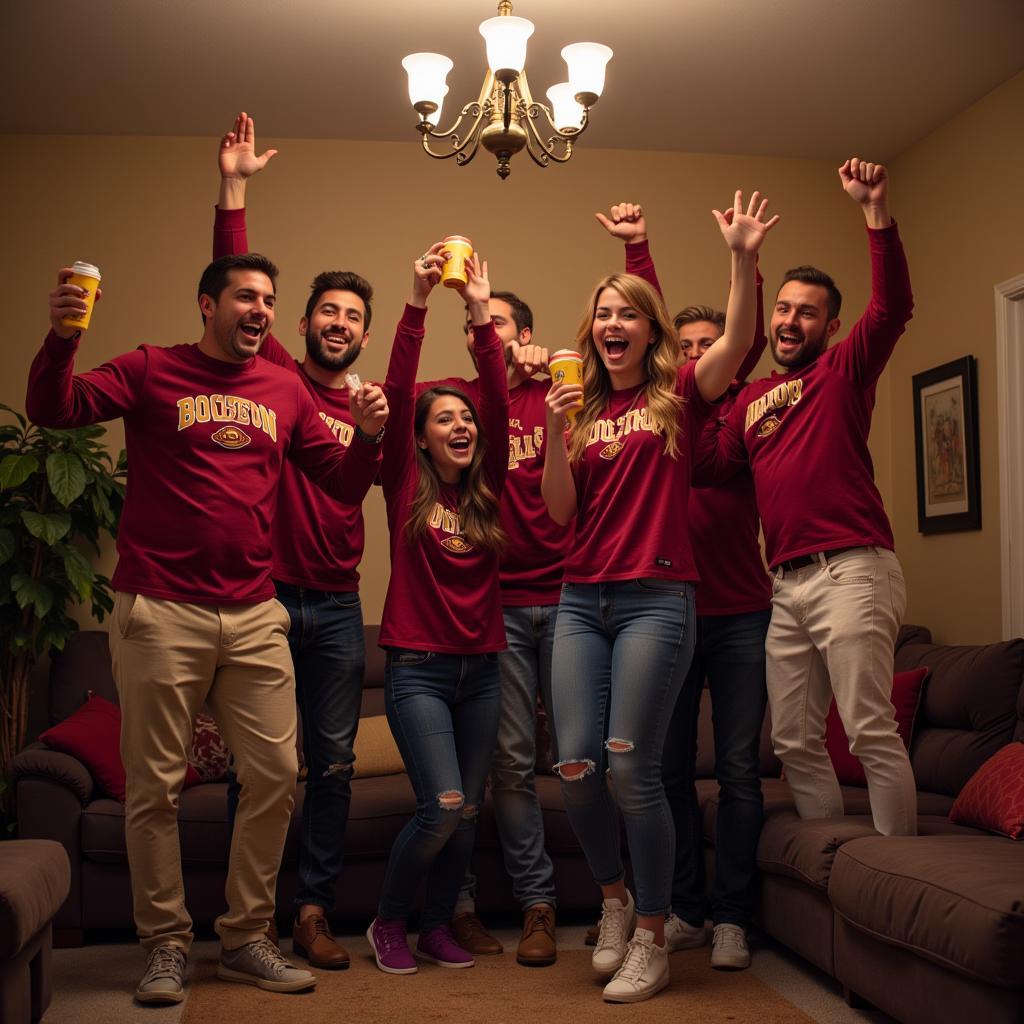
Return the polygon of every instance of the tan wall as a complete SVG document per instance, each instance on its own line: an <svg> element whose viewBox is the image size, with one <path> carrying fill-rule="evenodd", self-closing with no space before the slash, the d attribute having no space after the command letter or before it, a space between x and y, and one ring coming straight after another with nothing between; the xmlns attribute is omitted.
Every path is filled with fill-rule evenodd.
<svg viewBox="0 0 1024 1024"><path fill-rule="evenodd" d="M453 232L469 234L489 261L493 284L519 292L535 310L538 342L556 347L571 341L590 289L602 274L621 267L622 249L593 221L593 213L616 201L639 198L651 214L654 251L670 308L694 302L725 303L728 257L709 210L730 201L735 186L763 189L784 219L767 244L762 263L770 287L793 263L812 262L829 269L844 288L847 316L853 319L865 303L870 280L860 214L841 192L833 165L818 161L590 150L584 141L570 165L540 170L520 156L508 181L500 182L486 153L467 169L429 160L413 145L284 140L281 153L249 190L251 243L282 267L276 333L295 354L303 350L297 327L312 276L319 270L352 267L371 279L377 290L370 346L357 364L364 379L383 377L394 326L407 293L411 261L433 240ZM17 136L3 138L0 187L10 210L1 272L7 285L6 342L0 349L0 402L22 408L29 364L47 328L46 298L57 268L79 258L96 262L104 273L105 295L78 361L84 369L142 342L165 344L197 340L201 332L194 288L208 257L217 181L215 139ZM433 297L421 376L469 372L456 296L443 292ZM387 579L387 537L380 494L367 499L367 551L362 568L366 621L378 621ZM883 401L873 439L883 496L890 488L887 425ZM120 443L120 425L114 424L110 436Z"/></svg>
<svg viewBox="0 0 1024 1024"><path fill-rule="evenodd" d="M891 391L892 487L889 504L898 550L910 583L908 621L927 623L941 642L989 642L1001 638L1000 529L994 285L1024 272L1024 205L1020 193L1024 172L1024 74L1018 75L895 159L892 172L899 185L898 214L910 257L916 312L906 339L897 348L888 373ZM983 530L926 536L918 533L912 390L912 375L971 353L977 360Z"/></svg>

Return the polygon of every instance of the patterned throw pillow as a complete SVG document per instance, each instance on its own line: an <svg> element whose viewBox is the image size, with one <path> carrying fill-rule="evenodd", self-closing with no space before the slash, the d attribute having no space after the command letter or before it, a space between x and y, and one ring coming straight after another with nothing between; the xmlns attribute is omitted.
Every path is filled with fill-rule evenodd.
<svg viewBox="0 0 1024 1024"><path fill-rule="evenodd" d="M188 763L196 771L201 782L227 782L230 754L213 718L207 714L201 712L195 718L191 755Z"/></svg>
<svg viewBox="0 0 1024 1024"><path fill-rule="evenodd" d="M1016 840L1024 839L1024 741L1009 742L983 763L965 785L948 814L953 823L971 826L1004 835Z"/></svg>

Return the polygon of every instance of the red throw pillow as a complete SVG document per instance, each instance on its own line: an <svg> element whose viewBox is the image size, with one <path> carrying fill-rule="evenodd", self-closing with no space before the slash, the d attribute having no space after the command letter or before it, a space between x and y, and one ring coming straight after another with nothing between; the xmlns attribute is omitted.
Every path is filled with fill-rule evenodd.
<svg viewBox="0 0 1024 1024"><path fill-rule="evenodd" d="M849 751L849 742L833 699L826 721L826 748L832 761L839 784L866 787L866 778L861 762ZM912 736L913 726L924 681L929 671L926 667L895 673L891 698L895 711L897 729L905 747L909 750Z"/></svg>
<svg viewBox="0 0 1024 1024"><path fill-rule="evenodd" d="M1024 838L1024 742L1010 742L985 761L964 786L949 813L949 821L994 832L1016 840Z"/></svg>
<svg viewBox="0 0 1024 1024"><path fill-rule="evenodd" d="M201 713L195 718L190 765L197 772L200 782L222 782L227 780L230 761L230 754L213 718L205 713Z"/></svg>
<svg viewBox="0 0 1024 1024"><path fill-rule="evenodd" d="M74 756L86 766L101 790L118 801L125 803L126 777L120 754L121 711L119 707L100 696L91 694L86 702L67 718L40 735L39 739L50 748ZM202 779L190 764L187 769L183 789L198 784Z"/></svg>

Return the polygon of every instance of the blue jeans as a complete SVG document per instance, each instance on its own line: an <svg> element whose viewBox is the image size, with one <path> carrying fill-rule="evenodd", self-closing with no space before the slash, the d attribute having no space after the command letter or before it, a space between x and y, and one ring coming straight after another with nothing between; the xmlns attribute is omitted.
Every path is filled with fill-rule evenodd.
<svg viewBox="0 0 1024 1024"><path fill-rule="evenodd" d="M544 825L534 783L536 755L536 701L539 693L547 710L551 708L551 664L558 605L541 606L504 606L503 612L508 648L497 655L501 676L501 714L496 747L491 768L491 792L505 868L513 883L513 895L524 911L535 904L557 905L552 863L544 847ZM475 909L475 876L467 871L456 905L456 912ZM552 725L552 745L556 741Z"/></svg>
<svg viewBox="0 0 1024 1024"><path fill-rule="evenodd" d="M664 754L663 778L676 828L676 863L672 886L672 911L692 925L702 925L705 917L705 886L702 818L694 785L699 709L705 675L712 704L716 778L719 785L719 803L716 822L715 877L710 900L713 922L747 926L751 917L756 865L756 850L764 817L759 764L759 745L766 703L764 643L771 612L766 610L734 615L699 616L697 620L697 645L689 680L674 710Z"/></svg>
<svg viewBox="0 0 1024 1024"><path fill-rule="evenodd" d="M456 655L397 649L387 651L385 695L387 718L416 795L416 813L396 839L391 850L378 912L382 920L403 920L408 918L421 877L427 872L426 894L420 925L421 933L451 920L455 901L472 853L476 821L495 744L500 712L500 679L496 654Z"/></svg>
<svg viewBox="0 0 1024 1024"><path fill-rule="evenodd" d="M354 742L359 718L365 663L362 611L358 593L320 591L277 582L277 596L292 618L288 638L296 676L296 698L302 721L303 752L307 775L301 825L296 906L318 905L329 911L335 904L334 886L343 866L344 841L350 805ZM239 787L232 772L228 789L229 822L233 822Z"/></svg>
<svg viewBox="0 0 1024 1024"><path fill-rule="evenodd" d="M598 885L612 885L623 877L618 817L606 779L607 771L624 820L636 887L637 912L648 917L663 914L669 909L676 833L662 782L662 755L671 715L687 676L693 652L693 586L686 582L646 578L636 581L564 585L557 620L553 666L553 707L560 759L558 764L568 816ZM586 770L569 778L565 769L582 763Z"/></svg>

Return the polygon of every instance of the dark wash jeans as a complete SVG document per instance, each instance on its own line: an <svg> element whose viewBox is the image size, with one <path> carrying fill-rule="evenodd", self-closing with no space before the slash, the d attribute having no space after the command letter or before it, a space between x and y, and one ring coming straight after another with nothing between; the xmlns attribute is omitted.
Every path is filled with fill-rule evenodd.
<svg viewBox="0 0 1024 1024"><path fill-rule="evenodd" d="M334 884L342 869L345 835L350 806L353 748L360 712L365 660L362 609L357 592L327 592L276 582L277 596L292 618L288 638L296 674L296 699L302 720L304 761L308 772L301 821L296 906L319 905L329 912L335 904ZM229 825L233 825L239 787L232 772L228 791Z"/></svg>
<svg viewBox="0 0 1024 1024"><path fill-rule="evenodd" d="M568 780L563 774L561 788L568 816L598 885L611 885L623 876L618 815L605 775L609 772L615 800L624 820L636 887L637 913L654 917L669 910L676 830L662 780L662 756L672 712L688 674L694 645L693 585L659 578L616 582L564 584L557 618L553 663L553 708L561 770L583 762L586 772Z"/></svg>
<svg viewBox="0 0 1024 1024"><path fill-rule="evenodd" d="M719 788L715 851L715 878L710 899L713 922L745 926L750 922L756 869L756 851L764 815L759 766L759 744L766 704L764 642L771 614L769 609L760 612L697 617L697 646L690 676L675 707L664 752L663 769L665 788L672 810L676 835L676 860L672 886L672 908L678 916L692 925L702 925L705 917L703 835L702 820L695 788L698 719L703 682L706 674L712 706L715 753L715 773Z"/></svg>
<svg viewBox="0 0 1024 1024"><path fill-rule="evenodd" d="M423 912L420 921L420 933L451 921L457 895L472 854L477 817L496 741L500 713L501 693L497 654L456 655L394 648L387 650L385 692L387 718L415 792L416 812L396 839L391 850L378 912L382 920L405 920L410 912L419 882L427 874Z"/></svg>

